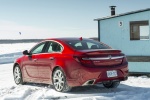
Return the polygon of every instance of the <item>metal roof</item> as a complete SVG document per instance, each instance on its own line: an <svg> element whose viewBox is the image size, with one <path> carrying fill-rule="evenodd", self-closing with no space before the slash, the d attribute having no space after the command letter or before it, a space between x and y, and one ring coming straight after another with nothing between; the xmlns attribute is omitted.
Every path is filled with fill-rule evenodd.
<svg viewBox="0 0 150 100"><path fill-rule="evenodd" d="M126 13L118 14L111 16L109 16L101 18L94 19L94 21L104 20L113 18L123 16L132 14L137 13L143 12L146 11L150 11L150 8L146 8L148 9L143 9L135 11L128 12Z"/></svg>

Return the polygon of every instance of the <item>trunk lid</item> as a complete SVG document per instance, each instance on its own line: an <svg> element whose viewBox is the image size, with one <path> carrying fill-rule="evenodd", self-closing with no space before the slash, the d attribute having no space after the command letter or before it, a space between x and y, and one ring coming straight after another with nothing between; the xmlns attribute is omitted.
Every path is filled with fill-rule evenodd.
<svg viewBox="0 0 150 100"><path fill-rule="evenodd" d="M122 64L123 58L124 58L124 54L122 54L120 50L108 49L100 49L96 50L81 50L76 52L75 55L83 55L81 56L80 57L81 63L86 64L85 62L88 62L87 64L89 65L89 62L91 62L90 64L94 65L95 66L113 66Z"/></svg>

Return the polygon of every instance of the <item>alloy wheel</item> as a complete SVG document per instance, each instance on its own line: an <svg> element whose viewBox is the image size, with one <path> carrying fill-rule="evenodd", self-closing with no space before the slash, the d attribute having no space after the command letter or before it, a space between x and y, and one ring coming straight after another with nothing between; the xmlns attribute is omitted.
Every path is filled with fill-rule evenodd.
<svg viewBox="0 0 150 100"><path fill-rule="evenodd" d="M62 71L60 70L56 70L54 73L53 78L53 82L54 86L57 91L62 91L64 88L65 82L65 78Z"/></svg>
<svg viewBox="0 0 150 100"><path fill-rule="evenodd" d="M17 65L14 69L14 79L16 84L21 84L22 82L21 70L20 69Z"/></svg>

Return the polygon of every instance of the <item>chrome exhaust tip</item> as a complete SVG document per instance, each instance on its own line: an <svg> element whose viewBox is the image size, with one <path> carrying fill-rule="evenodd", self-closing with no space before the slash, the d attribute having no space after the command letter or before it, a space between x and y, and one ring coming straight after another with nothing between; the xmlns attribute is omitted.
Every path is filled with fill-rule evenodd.
<svg viewBox="0 0 150 100"><path fill-rule="evenodd" d="M89 85L93 85L95 81L95 79L91 79L93 80L89 80L85 82L82 86Z"/></svg>

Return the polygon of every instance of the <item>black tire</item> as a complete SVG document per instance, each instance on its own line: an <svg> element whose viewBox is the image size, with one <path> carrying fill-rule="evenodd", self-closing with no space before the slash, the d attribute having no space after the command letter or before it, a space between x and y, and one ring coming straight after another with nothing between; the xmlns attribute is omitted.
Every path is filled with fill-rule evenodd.
<svg viewBox="0 0 150 100"><path fill-rule="evenodd" d="M114 81L110 81L108 82L103 82L103 86L107 88L117 88L119 86L120 82L121 81L116 81L112 82Z"/></svg>
<svg viewBox="0 0 150 100"><path fill-rule="evenodd" d="M18 85L20 84L24 84L22 76L22 73L20 68L19 65L16 65L13 70L13 74L15 83Z"/></svg>
<svg viewBox="0 0 150 100"><path fill-rule="evenodd" d="M67 92L71 91L71 87L69 86L68 86L64 72L59 68L55 69L53 73L52 78L53 85L56 91L61 92Z"/></svg>

